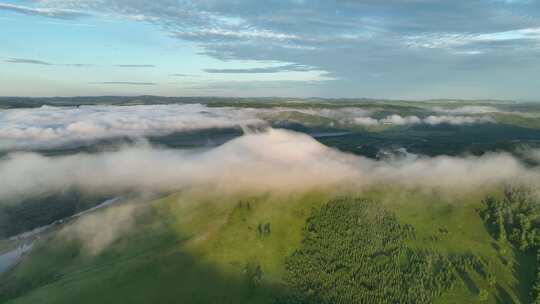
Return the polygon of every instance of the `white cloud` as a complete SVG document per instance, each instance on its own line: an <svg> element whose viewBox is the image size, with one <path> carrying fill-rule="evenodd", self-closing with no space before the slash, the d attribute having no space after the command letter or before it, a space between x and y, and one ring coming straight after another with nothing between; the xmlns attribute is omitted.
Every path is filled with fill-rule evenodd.
<svg viewBox="0 0 540 304"><path fill-rule="evenodd" d="M492 186L502 182L531 181L538 184L539 170L527 168L509 154L489 154L479 157L456 157L414 158L396 161L375 161L367 158L344 153L327 147L307 135L283 130L270 129L262 133L248 134L232 140L221 146L202 152L179 150L159 149L148 146L130 146L116 151L97 154L80 154L67 156L47 157L32 153L14 153L0 160L0 201L30 197L72 189L94 193L128 192L168 192L197 187L216 193L227 193L257 191L275 191L280 192L348 188L358 190L371 186L391 184L414 188L473 191L483 186Z"/></svg>
<svg viewBox="0 0 540 304"><path fill-rule="evenodd" d="M437 116L432 115L427 117L422 121L425 123L431 125L447 124L454 125L460 125L480 123L493 123L495 122L492 118L484 116L484 117L460 116L453 116L449 115Z"/></svg>
<svg viewBox="0 0 540 304"><path fill-rule="evenodd" d="M36 15L45 17L58 18L64 18L68 19L81 17L89 15L77 10L64 9L56 8L38 8L12 4L8 3L0 3L0 10L5 10L17 12L22 13L28 15Z"/></svg>
<svg viewBox="0 0 540 304"><path fill-rule="evenodd" d="M84 11L104 19L117 18L146 21L158 26L170 36L178 38L201 54L222 60L248 60L262 63L272 61L289 62L312 66L331 75L333 79L324 79L316 89L309 82L296 85L304 90L295 96L354 97L360 92L365 95L399 99L434 98L442 96L461 98L509 98L532 99L538 95L538 90L532 81L540 42L538 15L538 4L534 1L521 1L519 7L499 1L357 1L317 1L301 6L298 1L272 1L261 3L246 0L222 1L162 0L158 1L132 0L40 0L28 2L28 7L38 9L67 9ZM198 95L217 95L238 96L233 82L228 90L214 90L206 87L187 90ZM253 90L252 96L290 96L290 90L272 87L264 90ZM509 83L500 77L493 76L502 71L518 76L514 78L515 84L503 91L494 89ZM386 81L378 81L377 76L383 74ZM287 80L275 74L272 79ZM202 70L211 66L198 66ZM477 59L472 66L471 59Z"/></svg>
<svg viewBox="0 0 540 304"><path fill-rule="evenodd" d="M532 150L528 151L524 154L527 156L531 159L539 163L540 163L540 150Z"/></svg>
<svg viewBox="0 0 540 304"><path fill-rule="evenodd" d="M444 113L454 115L462 115L479 114L496 113L501 112L500 110L494 107L490 106L463 106L459 107L434 107L431 109L435 112L437 112Z"/></svg>
<svg viewBox="0 0 540 304"><path fill-rule="evenodd" d="M175 36L181 38L220 38L253 39L261 39L284 40L296 40L300 39L298 36L281 33L276 32L268 30L247 29L237 30L229 30L217 28L210 28L208 29L201 29L189 31L181 31L173 33Z"/></svg>
<svg viewBox="0 0 540 304"><path fill-rule="evenodd" d="M135 222L135 215L138 205L131 203L106 208L102 211L90 213L78 218L75 222L65 226L59 231L59 236L68 239L77 239L82 240L86 254L94 255L100 252L122 235L129 231Z"/></svg>
<svg viewBox="0 0 540 304"><path fill-rule="evenodd" d="M118 137L139 137L153 135L165 135L173 132L215 128L226 128L265 123L247 110L227 108L211 108L198 104L181 105L109 106L53 107L46 106L35 109L16 109L0 111L0 149L43 146L57 146L76 142Z"/></svg>
<svg viewBox="0 0 540 304"><path fill-rule="evenodd" d="M168 105L103 106L57 107L46 106L39 108L0 110L0 150L8 150L21 148L54 147L70 144L76 144L103 139L122 137L138 138L142 137L172 134L170 133L217 128L240 128L253 125L265 125L274 120L291 119L286 115L282 117L279 113L292 111L330 119L344 125L360 125L364 126L387 125L403 126L421 124L437 125L442 124L458 125L495 122L488 116L435 115L424 118L394 114L381 119L370 117L377 109L365 109L352 107L331 109L303 108L275 108L265 109L222 107L209 107L199 104ZM449 114L488 112L483 108L467 107L445 111Z"/></svg>
<svg viewBox="0 0 540 304"><path fill-rule="evenodd" d="M374 112L372 109L367 109L354 107L332 108L311 108L307 107L301 108L295 108L292 110L302 113L313 115L321 116L326 118L337 119L345 119L366 118ZM288 108L279 107L272 110L275 111L289 111L292 109Z"/></svg>
<svg viewBox="0 0 540 304"><path fill-rule="evenodd" d="M353 119L353 123L358 125L371 126L377 125L380 123L379 120L369 117L356 117L354 118Z"/></svg>
<svg viewBox="0 0 540 304"><path fill-rule="evenodd" d="M436 49L434 48L448 49L465 46L477 43L487 43L508 41L517 40L528 40L540 42L540 27L534 27L530 28L524 28L515 30L496 32L478 34L456 33L433 33L421 35L415 35L406 37L405 44L410 47L421 48ZM473 50L474 54L478 54L479 50Z"/></svg>
<svg viewBox="0 0 540 304"><path fill-rule="evenodd" d="M416 116L408 116L404 117L396 114L394 114L385 118L380 121L382 124L405 125L419 124L423 121L422 120Z"/></svg>
<svg viewBox="0 0 540 304"><path fill-rule="evenodd" d="M389 125L402 126L422 124L437 125L443 124L458 125L466 125L482 123L493 123L495 122L490 116L482 116L478 117L474 116L464 116L444 115L440 116L436 115L431 115L424 118L420 118L416 116L402 116L397 114L393 114L379 120L368 117L361 117L353 119L352 123L365 126L384 125Z"/></svg>

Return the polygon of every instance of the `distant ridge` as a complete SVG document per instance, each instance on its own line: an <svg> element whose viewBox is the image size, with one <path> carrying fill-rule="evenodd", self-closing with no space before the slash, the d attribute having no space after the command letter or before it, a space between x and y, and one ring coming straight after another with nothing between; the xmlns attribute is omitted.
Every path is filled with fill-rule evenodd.
<svg viewBox="0 0 540 304"><path fill-rule="evenodd" d="M535 101L518 101L506 100L484 99L470 100L472 99L454 99L446 98L422 100L379 99L375 98L323 98L319 97L299 98L275 97L215 97L211 96L203 97L170 97L146 95L139 96L87 96L65 97L0 97L0 108L28 108L46 106L70 106L93 105L148 105L171 104L200 103L212 106L251 106L260 107L275 106L295 104L310 104L313 106L344 106L374 104L389 104L399 106L403 106L422 103L442 103L493 104L504 104L531 103Z"/></svg>

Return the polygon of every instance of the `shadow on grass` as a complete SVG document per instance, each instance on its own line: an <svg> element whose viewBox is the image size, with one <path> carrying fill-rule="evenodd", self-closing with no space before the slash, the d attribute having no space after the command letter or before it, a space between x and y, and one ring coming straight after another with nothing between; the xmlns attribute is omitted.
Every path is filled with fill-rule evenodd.
<svg viewBox="0 0 540 304"><path fill-rule="evenodd" d="M463 271L458 271L458 273L462 281L464 282L470 293L475 295L479 293L479 289L478 288L468 273Z"/></svg>
<svg viewBox="0 0 540 304"><path fill-rule="evenodd" d="M522 303L532 303L531 290L535 280L536 268L536 263L534 254L530 252L523 252L513 249L516 258L516 262L513 266L514 274L517 279L519 283L514 287L518 294L519 298Z"/></svg>
<svg viewBox="0 0 540 304"><path fill-rule="evenodd" d="M73 257L73 262L60 265L53 261L47 262L50 257L45 248L38 248L32 257L44 265L38 270L25 273L13 272L0 278L0 302L5 303L12 300L16 303L133 303L273 303L283 292L280 286L271 286L265 283L264 269L260 268L254 272L249 265L244 265L234 274L227 274L212 265L201 263L199 258L183 251L178 239L172 235L160 236L160 240L141 239L144 243L132 248L122 248L122 252L111 250L93 258ZM54 252L63 257L71 256L72 245ZM26 261L30 266L36 262ZM51 278L44 281L40 278Z"/></svg>
<svg viewBox="0 0 540 304"><path fill-rule="evenodd" d="M503 288L502 288L498 283L496 287L497 293L496 299L497 303L504 304L509 303L513 303L513 300L506 290Z"/></svg>
<svg viewBox="0 0 540 304"><path fill-rule="evenodd" d="M116 240L96 255L90 254L82 242L77 239L66 238L65 234L53 234L37 243L31 253L22 260L20 264L9 272L0 276L0 303L77 303L81 304L110 303L271 303L282 293L281 287L267 284L265 278L265 269L261 268L254 257L250 264L218 268L217 265L202 262L204 258L188 252L186 245L192 240L190 235L181 235L170 227L169 219L160 216L155 209L146 208L134 217L137 228L119 236Z"/></svg>

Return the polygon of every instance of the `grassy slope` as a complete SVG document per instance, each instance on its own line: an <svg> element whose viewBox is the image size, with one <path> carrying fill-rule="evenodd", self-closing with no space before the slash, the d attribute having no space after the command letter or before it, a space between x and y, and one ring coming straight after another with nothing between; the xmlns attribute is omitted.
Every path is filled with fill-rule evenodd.
<svg viewBox="0 0 540 304"><path fill-rule="evenodd" d="M16 303L130 303L168 303L181 299L188 303L267 303L276 291L272 287L282 271L283 259L296 248L301 238L301 228L311 207L327 200L324 195L315 194L301 198L281 198L278 205L273 198L261 197L250 199L253 209L246 223L231 213L237 203L236 199L193 200L183 201L182 197L174 196L155 202L151 211L139 218L138 228L115 243L97 257L90 257L77 253L77 244L69 244L53 237L35 251L9 276L0 281L0 286L17 277L19 287L24 280L40 287L11 302ZM256 290L252 290L244 274L245 265L250 262L261 263L265 276L265 284ZM272 223L272 236L263 240L259 240L253 227L263 221ZM305 202L302 208L291 202L299 200ZM276 209L276 204L285 209Z"/></svg>
<svg viewBox="0 0 540 304"><path fill-rule="evenodd" d="M496 286L490 287L483 274L473 272L463 279L457 287L440 299L438 303L470 303L476 301L479 289L485 289L489 291L490 297L488 302L495 303L532 303L528 288L533 284L535 272L534 259L533 254L525 256L515 251L507 243L498 243L490 236L477 212L482 206L481 200L484 196L476 195L451 200L443 199L448 195L415 193L391 192L371 192L371 197L384 201L399 202L399 207L395 208L398 217L402 222L411 224L417 229L418 237L413 246L428 247L447 254L464 254L469 253L480 257L486 265L488 270L496 277ZM448 233L440 233L439 228L447 229ZM436 242L431 238L436 237ZM509 268L508 264L514 265Z"/></svg>
<svg viewBox="0 0 540 304"><path fill-rule="evenodd" d="M137 229L120 239L95 258L79 252L78 245L53 238L35 251L9 275L0 280L0 287L9 282L31 282L37 287L10 303L166 303L175 302L198 303L268 303L273 294L280 291L280 279L284 272L283 261L301 243L303 226L312 208L321 206L331 195L320 193L312 193L304 196L273 197L261 195L242 198L250 202L251 210L236 208L238 198L219 197L208 199L176 195L154 202L153 207L138 218ZM504 258L515 265L513 269L504 265L496 246L506 248L505 244L496 245L485 229L475 209L480 208L481 195L450 201L442 200L443 195L386 190L372 191L366 195L389 205L403 222L414 225L419 236L412 246L430 247L444 253L472 253L482 258L496 277L498 284L490 288L481 274L473 273L441 299L440 303L473 303L481 287L490 291L490 302L529 302L527 284L519 284L517 280L531 281L534 270L528 257L518 257L509 248ZM246 276L247 264L260 264L263 272L263 283L257 288L253 288ZM261 239L256 232L257 224L270 222L272 231L269 237ZM443 235L437 230L443 226L450 232ZM431 236L438 236L438 241L429 240Z"/></svg>

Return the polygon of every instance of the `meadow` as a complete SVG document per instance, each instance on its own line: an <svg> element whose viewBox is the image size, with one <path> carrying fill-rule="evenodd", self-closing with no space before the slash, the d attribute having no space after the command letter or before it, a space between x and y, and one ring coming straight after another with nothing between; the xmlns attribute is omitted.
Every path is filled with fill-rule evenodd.
<svg viewBox="0 0 540 304"><path fill-rule="evenodd" d="M168 303L176 301L194 303L272 303L286 299L293 287L286 281L289 275L287 265L293 254L306 244L307 223L323 208L331 208L333 200L344 198L343 194L315 192L289 196L252 194L232 197L207 195L201 192L178 193L141 206L136 214L134 227L101 251L89 254L82 239L70 239L58 232L41 239L34 250L12 271L2 276L0 283L2 300L8 303L93 303L97 301L103 303ZM432 300L437 303L447 303L487 301L491 303L530 302L531 298L530 288L534 281L536 260L533 253L521 253L508 242L495 240L490 234L479 214L486 194L503 195L496 189L450 199L439 194L416 191L405 191L395 188L380 188L361 193L351 193L349 197L356 197L376 203L378 207L392 215L396 224L414 229L414 238L405 238L401 247L417 252L424 252L451 259L467 257L479 262L481 266L464 268L453 280L452 286L441 291L441 296ZM481 298L480 293L486 291L488 295ZM368 263L371 258L365 257L363 262ZM141 204L135 201L123 204ZM376 233L371 241L377 242ZM361 252L363 248L350 249ZM111 212L106 209L97 212Z"/></svg>

